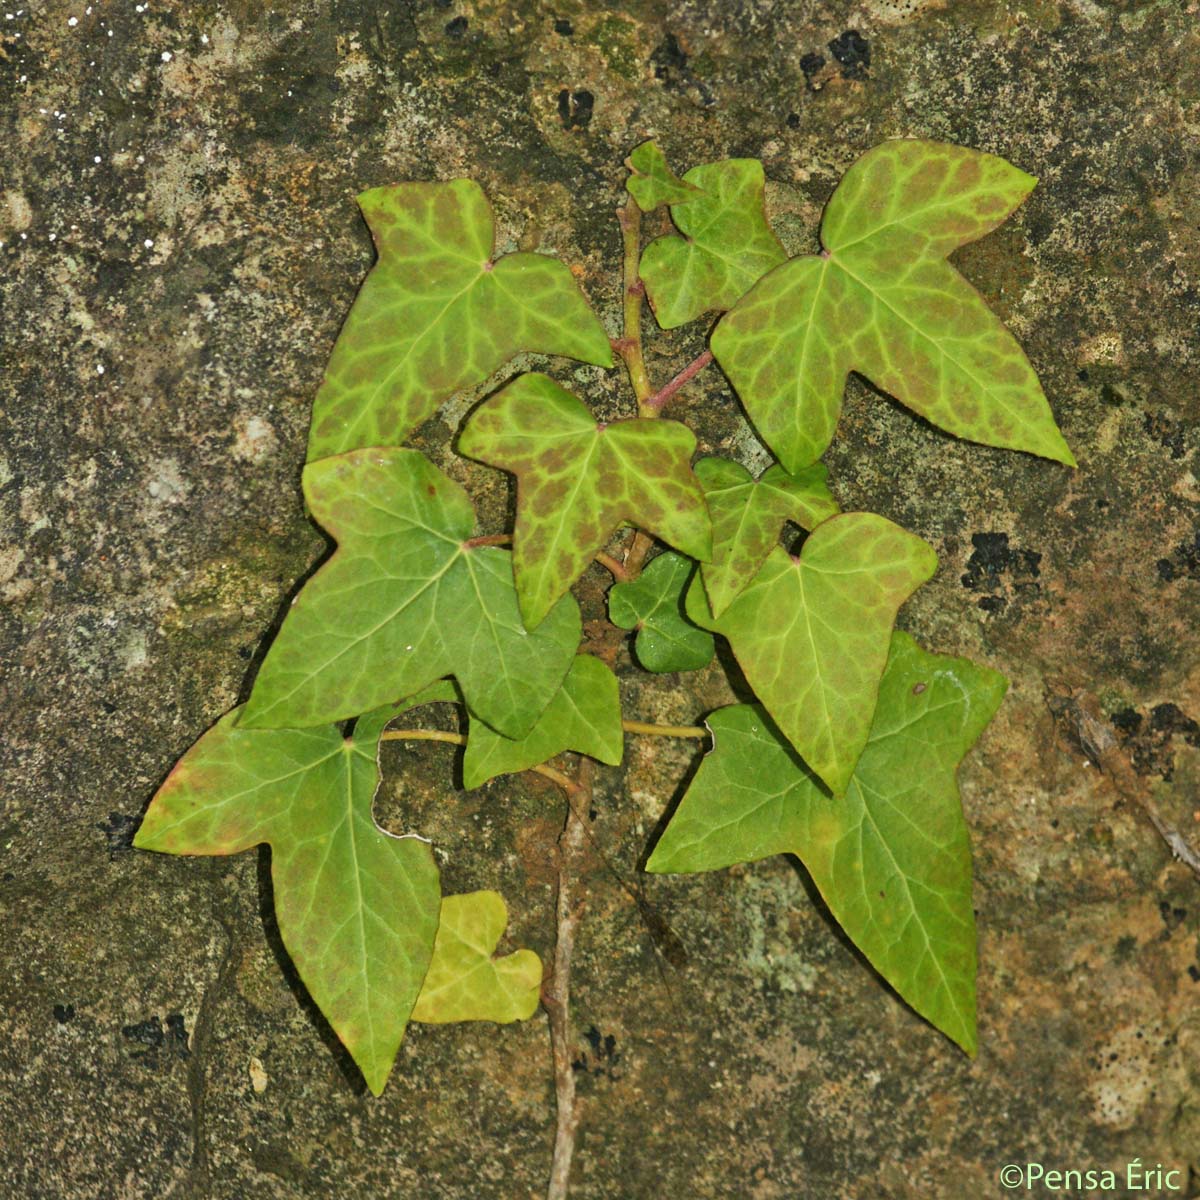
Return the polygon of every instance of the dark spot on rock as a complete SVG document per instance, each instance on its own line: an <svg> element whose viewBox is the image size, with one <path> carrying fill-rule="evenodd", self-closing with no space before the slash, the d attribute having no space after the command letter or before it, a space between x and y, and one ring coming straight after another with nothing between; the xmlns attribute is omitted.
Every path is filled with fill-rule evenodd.
<svg viewBox="0 0 1200 1200"><path fill-rule="evenodd" d="M101 708L106 714L111 715L117 711L117 706L109 701L101 701Z"/></svg>
<svg viewBox="0 0 1200 1200"><path fill-rule="evenodd" d="M1081 381L1086 383L1089 379L1089 373L1086 368L1082 368L1077 373L1077 378Z"/></svg>
<svg viewBox="0 0 1200 1200"><path fill-rule="evenodd" d="M131 851L133 839L139 824L139 818L111 811L107 821L94 826L105 834L110 861L115 861L123 854Z"/></svg>
<svg viewBox="0 0 1200 1200"><path fill-rule="evenodd" d="M122 1027L121 1034L127 1039L154 1048L162 1047L165 1036L160 1019L156 1016L140 1022Z"/></svg>
<svg viewBox="0 0 1200 1200"><path fill-rule="evenodd" d="M663 42L652 52L649 60L655 76L669 89L684 91L692 88L703 106L713 105L715 99L708 85L696 76L688 64L688 56L681 46L675 34L668 31Z"/></svg>
<svg viewBox="0 0 1200 1200"><path fill-rule="evenodd" d="M567 89L561 89L557 99L559 118L566 129L578 128L583 129L587 127L592 118L595 100L591 91L583 90L572 93Z"/></svg>
<svg viewBox="0 0 1200 1200"><path fill-rule="evenodd" d="M1187 452L1186 439L1186 426L1183 422L1164 412L1146 413L1144 420L1145 431L1169 451L1172 459L1181 459Z"/></svg>
<svg viewBox="0 0 1200 1200"><path fill-rule="evenodd" d="M1111 407L1117 407L1126 403L1126 399L1122 393L1116 388L1110 384L1106 383L1101 386L1100 395L1102 402Z"/></svg>
<svg viewBox="0 0 1200 1200"><path fill-rule="evenodd" d="M805 77L807 85L811 91L819 91L824 85L825 80L821 76L826 63L824 56L818 53L808 53L801 58L799 65Z"/></svg>
<svg viewBox="0 0 1200 1200"><path fill-rule="evenodd" d="M1165 940L1180 926L1187 916L1187 909L1177 906L1172 906L1168 901L1164 900L1159 902L1159 913L1165 927L1162 940Z"/></svg>
<svg viewBox="0 0 1200 1200"><path fill-rule="evenodd" d="M1171 702L1164 702L1151 708L1146 717L1130 707L1122 709L1109 718L1130 758L1136 773L1142 776L1159 776L1165 781L1172 780L1174 769L1174 740L1177 736L1190 746L1200 747L1200 724Z"/></svg>
<svg viewBox="0 0 1200 1200"><path fill-rule="evenodd" d="M982 610L993 613L1003 612L1014 599L1034 597L1040 593L1041 586L1039 582L1041 554L1030 550L1017 550L1010 547L1008 533L977 533L972 535L973 551L961 580L963 586L973 591L985 593L977 603Z"/></svg>
<svg viewBox="0 0 1200 1200"><path fill-rule="evenodd" d="M1157 560L1156 567L1159 577L1167 583L1183 577L1193 580L1200 580L1200 530L1198 530L1190 541L1186 541L1175 547L1170 556Z"/></svg>
<svg viewBox="0 0 1200 1200"><path fill-rule="evenodd" d="M795 112L789 112L786 118L786 125L792 129L796 129L800 127L801 121L799 114Z"/></svg>
<svg viewBox="0 0 1200 1200"><path fill-rule="evenodd" d="M596 1026L592 1025L584 1031L583 1038L587 1043L589 1050L583 1052L572 1063L572 1069L578 1073L600 1075L614 1081L618 1076L615 1069L622 1056L616 1051L616 1038L612 1035L602 1035Z"/></svg>
<svg viewBox="0 0 1200 1200"><path fill-rule="evenodd" d="M169 1013L166 1019L166 1030L165 1039L168 1046L181 1058L187 1058L190 1054L188 1042L188 1035L182 1013Z"/></svg>
<svg viewBox="0 0 1200 1200"><path fill-rule="evenodd" d="M1193 982L1200 982L1200 969L1194 963L1188 967L1188 974Z"/></svg>
<svg viewBox="0 0 1200 1200"><path fill-rule="evenodd" d="M465 35L469 23L467 18L463 16L458 16L447 22L444 28L446 34L451 37L460 38Z"/></svg>
<svg viewBox="0 0 1200 1200"><path fill-rule="evenodd" d="M842 67L842 77L849 79L867 79L870 62L870 48L867 39L855 30L847 30L829 42L828 47L835 58Z"/></svg>
<svg viewBox="0 0 1200 1200"><path fill-rule="evenodd" d="M554 21L554 31L560 35L566 37L571 37L573 34L573 27L570 20L563 18L559 18Z"/></svg>
<svg viewBox="0 0 1200 1200"><path fill-rule="evenodd" d="M74 1018L75 1014L75 1009L73 1004L55 1004L52 1010L55 1021L61 1024L66 1024Z"/></svg>

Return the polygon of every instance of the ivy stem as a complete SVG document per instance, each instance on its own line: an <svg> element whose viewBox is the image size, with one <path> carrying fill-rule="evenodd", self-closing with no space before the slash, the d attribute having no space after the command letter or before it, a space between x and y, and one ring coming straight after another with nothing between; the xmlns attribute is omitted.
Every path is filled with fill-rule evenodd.
<svg viewBox="0 0 1200 1200"><path fill-rule="evenodd" d="M500 534L486 535L475 537L465 540L462 544L463 548L470 548L505 545L511 543L513 534L502 533Z"/></svg>
<svg viewBox="0 0 1200 1200"><path fill-rule="evenodd" d="M701 726L669 726L630 720L622 720L622 727L625 732L652 736L691 739L706 739L709 735L708 729Z"/></svg>
<svg viewBox="0 0 1200 1200"><path fill-rule="evenodd" d="M624 564L613 556L603 551L597 551L593 558L611 572L618 582L628 582L632 577ZM468 549L479 547L509 545L513 540L513 534L495 534L476 537L467 540L462 543L463 547Z"/></svg>
<svg viewBox="0 0 1200 1200"><path fill-rule="evenodd" d="M639 416L656 416L656 411L647 411L646 403L654 393L645 365L641 329L642 307L645 289L640 276L640 237L641 213L631 195L618 211L618 219L622 233L624 254L623 261L623 336L613 344L624 361L639 405Z"/></svg>
<svg viewBox="0 0 1200 1200"><path fill-rule="evenodd" d="M632 577L624 564L608 553L601 551L594 555L595 560L611 572L617 582L629 582Z"/></svg>
<svg viewBox="0 0 1200 1200"><path fill-rule="evenodd" d="M713 361L714 356L710 349L706 349L686 366L665 385L647 399L641 406L643 410L653 410L653 415L657 415L669 400L686 384ZM644 411L642 415L651 415Z"/></svg>
<svg viewBox="0 0 1200 1200"><path fill-rule="evenodd" d="M543 985L542 1002L547 1012L555 1077L556 1113L555 1137L547 1200L566 1200L581 1109L576 1087L573 1059L575 1039L570 1012L570 970L581 906L572 893L572 885L582 874L585 833L584 819L571 800L572 793L581 797L585 813L591 802L595 766L590 759L581 756L577 774L568 793L564 826L558 842L558 865L556 899L556 940L550 981Z"/></svg>

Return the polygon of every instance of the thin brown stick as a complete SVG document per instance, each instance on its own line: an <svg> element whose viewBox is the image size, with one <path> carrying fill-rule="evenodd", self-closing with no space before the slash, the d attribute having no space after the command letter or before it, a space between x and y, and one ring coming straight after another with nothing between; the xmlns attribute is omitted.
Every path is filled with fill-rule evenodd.
<svg viewBox="0 0 1200 1200"><path fill-rule="evenodd" d="M469 548L506 545L512 542L512 534L503 533L502 534L486 535L470 538L462 543L464 548Z"/></svg>
<svg viewBox="0 0 1200 1200"><path fill-rule="evenodd" d="M418 729L402 729L400 730L388 730L382 733L381 740L421 740L442 742L465 746L467 739L464 735L447 731Z"/></svg>
<svg viewBox="0 0 1200 1200"><path fill-rule="evenodd" d="M639 275L641 212L630 196L624 206L617 211L623 239L623 336L613 343L625 363L639 406L639 415L657 416L655 411L645 412L645 403L655 392L649 379L644 360L641 331L641 316L645 289Z"/></svg>
<svg viewBox="0 0 1200 1200"><path fill-rule="evenodd" d="M601 550L594 555L595 560L611 572L618 582L628 582L631 577L623 564L613 556Z"/></svg>
<svg viewBox="0 0 1200 1200"><path fill-rule="evenodd" d="M642 406L643 410L653 410L656 415L676 393L713 361L714 356L711 350L707 349L686 366L664 386L643 402ZM647 415L644 411L642 415Z"/></svg>
<svg viewBox="0 0 1200 1200"><path fill-rule="evenodd" d="M709 737L708 729L700 726L669 726L630 720L622 720L623 730L630 733L673 738L702 739Z"/></svg>
<svg viewBox="0 0 1200 1200"><path fill-rule="evenodd" d="M558 845L558 869L556 903L556 939L550 984L543 987L542 1002L547 1011L555 1075L556 1120L553 1156L546 1200L566 1200L581 1110L580 1102L576 1092L573 1053L575 1042L570 1013L570 971L580 907L572 895L572 885L581 873L585 828L583 819L568 795L565 823ZM594 766L588 758L581 758L577 778L571 782L575 793L590 804Z"/></svg>

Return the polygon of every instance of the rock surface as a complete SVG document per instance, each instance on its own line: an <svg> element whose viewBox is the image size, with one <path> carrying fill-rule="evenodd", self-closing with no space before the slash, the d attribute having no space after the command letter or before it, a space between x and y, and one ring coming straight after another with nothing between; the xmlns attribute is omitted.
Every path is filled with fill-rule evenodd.
<svg viewBox="0 0 1200 1200"><path fill-rule="evenodd" d="M0 1193L15 1198L519 1197L542 1194L552 1139L553 1099L545 1025L412 1027L387 1094L373 1101L279 959L264 858L171 859L129 849L141 810L178 755L236 699L294 584L324 552L297 491L310 402L338 327L372 258L354 194L397 179L478 178L495 202L503 242L563 255L615 333L622 157L654 135L678 166L739 154L765 160L772 217L792 250L811 250L821 206L854 157L887 136L932 136L1000 153L1042 180L1016 218L954 259L1023 340L1082 469L950 441L854 379L829 468L841 504L888 515L936 544L941 571L905 610L902 623L929 647L979 658L1012 678L1010 698L961 773L976 854L982 1052L972 1063L891 996L837 934L788 860L690 878L638 876L637 859L694 760L690 746L631 739L623 771L603 770L575 987L580 1089L587 1098L573 1196L959 1198L997 1194L1004 1163L1117 1170L1135 1158L1181 1170L1179 1194L1200 1195L1200 886L1087 755L1086 719L1099 720L1172 823L1196 833L1200 776L1200 388L1200 6L1188 0L827 0L629 0L622 4L360 0L27 3L0 13L0 649L3 655L0 1036ZM557 792L531 776L457 792L450 749L390 745L380 821L435 837L451 887L499 886L515 914L511 943L551 949L551 853L563 810ZM639 682L626 659L625 699L644 720L689 721L729 698L722 670ZM722 379L708 371L687 391L704 450L760 455ZM663 381L702 346L703 322L651 343L650 370ZM498 529L509 499L504 477L458 460L452 471L484 492L484 516ZM688 954L667 964L648 939L642 901L666 917ZM416 444L441 458L472 396L423 427ZM578 371L600 407L627 404L618 372ZM597 616L603 580L596 574L582 596Z"/></svg>

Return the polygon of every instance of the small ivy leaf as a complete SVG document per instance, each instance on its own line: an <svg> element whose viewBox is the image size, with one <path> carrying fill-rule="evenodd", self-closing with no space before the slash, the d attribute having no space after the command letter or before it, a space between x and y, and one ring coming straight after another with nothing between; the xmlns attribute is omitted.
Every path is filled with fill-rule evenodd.
<svg viewBox="0 0 1200 1200"><path fill-rule="evenodd" d="M534 373L521 376L476 410L461 433L460 452L517 475L518 485L513 557L522 614L529 629L535 628L557 600L563 596L621 524L626 521L656 535L693 557L706 558L711 554L711 526L702 491L690 465L696 437L685 425L666 419L633 418L600 425L584 404L547 376Z"/></svg>
<svg viewBox="0 0 1200 1200"><path fill-rule="evenodd" d="M684 182L698 188L702 194L670 207L672 219L683 236L667 235L651 241L642 255L640 273L658 323L664 329L676 328L711 310L728 310L767 272L785 261L787 255L768 225L764 210L764 175L761 162L753 159L732 159L696 167L684 174Z"/></svg>
<svg viewBox="0 0 1200 1200"><path fill-rule="evenodd" d="M1014 338L976 292L945 259L952 250L995 229L1024 199L1037 181L996 156L941 143L905 140L886 142L866 153L850 168L828 204L822 222L823 255L796 258L760 280L717 325L710 346L764 441L791 471L818 459L834 435L848 372L854 369L928 420L954 435L989 445L1022 450L1071 465L1076 463L1056 424L1034 370Z"/></svg>
<svg viewBox="0 0 1200 1200"><path fill-rule="evenodd" d="M792 476L777 465L768 468L756 482L741 464L714 457L699 460L694 469L705 491L713 524L713 561L701 564L701 573L713 614L718 618L757 572L789 520L809 530L840 511L826 485L826 468L819 463Z"/></svg>
<svg viewBox="0 0 1200 1200"><path fill-rule="evenodd" d="M627 189L643 212L649 212L665 204L673 204L685 202L702 195L700 189L678 178L670 168L662 151L653 141L648 141L635 148L627 162L633 173L626 182Z"/></svg>
<svg viewBox="0 0 1200 1200"><path fill-rule="evenodd" d="M520 351L560 355L602 366L612 366L610 341L565 263L541 254L517 253L494 259L494 219L486 196L476 182L460 179L445 183L406 183L364 191L357 199L377 246L378 259L366 279L336 343L314 405L308 452L309 462L363 447L400 444L417 425L429 418L452 393L481 382Z"/></svg>
<svg viewBox="0 0 1200 1200"><path fill-rule="evenodd" d="M358 721L352 738L344 739L336 728L249 730L237 724L237 708L225 716L184 755L155 796L134 840L135 847L175 854L226 855L268 842L278 925L284 943L312 997L361 1070L371 1091L378 1096L385 1085L432 955L441 899L438 874L428 842L413 836L394 837L375 825L371 807L378 783L377 750L379 732L387 718L375 713Z"/></svg>
<svg viewBox="0 0 1200 1200"><path fill-rule="evenodd" d="M539 1003L543 964L534 952L524 948L500 957L492 957L508 922L508 912L502 896L492 890L443 897L432 959L410 1020L432 1024L471 1021L506 1023L531 1018Z"/></svg>
<svg viewBox="0 0 1200 1200"><path fill-rule="evenodd" d="M352 452L308 465L303 476L305 495L312 514L339 543L335 555L303 586L266 657L240 723L248 727L306 726L341 720L413 693L452 672L473 712L507 736L524 736L533 726L570 667L582 633L575 599L565 596L536 631L527 633L519 614L508 551L463 545L473 532L474 516L467 494L416 451L387 447Z"/></svg>
<svg viewBox="0 0 1200 1200"><path fill-rule="evenodd" d="M569 749L611 765L619 765L623 755L623 734L617 678L597 657L577 655L560 689L556 693L532 730L520 740L502 737L481 721L471 721L463 764L464 786L469 789L478 787L497 775L514 773L542 763Z"/></svg>
<svg viewBox="0 0 1200 1200"><path fill-rule="evenodd" d="M687 595L687 611L693 621L724 635L755 694L808 765L838 797L844 793L868 737L898 607L936 570L936 554L927 543L879 515L858 512L836 516L824 521L807 539L797 559L776 546L755 576L719 618L713 617L702 587L694 581Z"/></svg>
<svg viewBox="0 0 1200 1200"><path fill-rule="evenodd" d="M926 653L909 636L897 631L894 636L870 736L844 798L830 798L758 705L728 706L709 717L714 743L646 865L649 872L688 872L710 870L779 853L794 853L802 860L834 917L881 975L918 1012L973 1056L976 1049L975 1008L976 939L972 906L970 848L955 777L956 768L994 714L1008 686L1002 675L965 660Z"/></svg>
<svg viewBox="0 0 1200 1200"><path fill-rule="evenodd" d="M615 584L609 591L608 603L610 620L619 627L638 630L634 648L639 662L648 671L659 673L702 669L712 660L715 650L713 636L684 616L683 598L696 565L691 559L669 551L655 557L636 580Z"/></svg>

